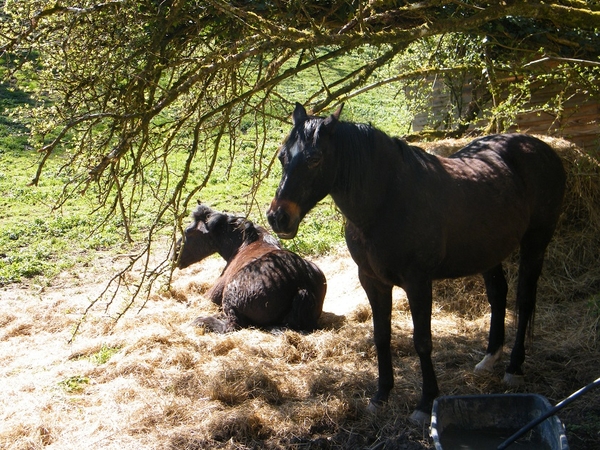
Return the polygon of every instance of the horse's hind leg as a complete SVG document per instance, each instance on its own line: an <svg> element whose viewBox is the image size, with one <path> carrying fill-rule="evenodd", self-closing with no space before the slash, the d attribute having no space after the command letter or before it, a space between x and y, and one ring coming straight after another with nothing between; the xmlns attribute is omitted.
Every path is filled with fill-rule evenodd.
<svg viewBox="0 0 600 450"><path fill-rule="evenodd" d="M292 307L290 311L283 321L286 326L295 330L302 331L312 331L316 329L318 325L318 320L321 314L323 299L319 294L305 289L299 289L292 301Z"/></svg>
<svg viewBox="0 0 600 450"><path fill-rule="evenodd" d="M495 363L500 359L504 342L505 332L504 324L505 318L506 303L508 288L501 263L483 274L488 299L491 309L491 320L489 334L488 345L485 356L482 361L477 364L475 368L476 372L492 371Z"/></svg>
<svg viewBox="0 0 600 450"><path fill-rule="evenodd" d="M234 308L232 308L226 298L223 308L224 318L221 319L213 316L196 318L192 323L192 325L205 328L218 333L228 333L251 325L247 318L241 313Z"/></svg>
<svg viewBox="0 0 600 450"><path fill-rule="evenodd" d="M198 317L193 321L191 325L199 327L203 327L209 330L219 333L225 333L232 330L230 329L227 321L213 316L209 316L207 317Z"/></svg>
<svg viewBox="0 0 600 450"><path fill-rule="evenodd" d="M541 230L530 230L524 237L521 243L520 256L520 261L516 301L518 317L517 330L514 345L504 379L507 384L516 386L524 384L522 366L525 359L525 342L528 326L531 333L533 329L533 322L536 301L537 283L542 270L544 254L552 234Z"/></svg>

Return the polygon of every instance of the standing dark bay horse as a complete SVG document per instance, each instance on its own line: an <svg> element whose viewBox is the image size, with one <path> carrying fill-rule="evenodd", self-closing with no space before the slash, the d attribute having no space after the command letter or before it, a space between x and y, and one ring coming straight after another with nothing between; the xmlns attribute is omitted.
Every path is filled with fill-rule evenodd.
<svg viewBox="0 0 600 450"><path fill-rule="evenodd" d="M326 278L316 265L287 250L282 249L276 239L263 228L244 218L218 212L200 203L192 215L193 221L186 229L183 239L179 242L174 256L179 268L184 268L218 252L228 263L213 287L206 294L216 304L221 305L225 318L221 320L214 317L200 317L193 321L195 325L204 326L219 332L232 331L241 327L256 326L260 327L283 326L298 330L310 331L315 329L321 313L326 290Z"/></svg>
<svg viewBox="0 0 600 450"><path fill-rule="evenodd" d="M494 135L478 139L448 158L434 156L367 125L339 121L342 106L328 118L308 116L303 106L297 103L293 115L294 127L279 151L284 174L266 216L273 229L282 238L294 238L302 219L314 205L329 193L346 218L345 235L348 248L359 269L359 278L372 308L379 371L378 390L371 400L371 407L377 407L387 400L394 383L390 348L392 288L399 285L406 292L414 325L413 340L420 360L423 380L422 397L411 418L418 422L428 421L433 400L439 392L431 356L432 280L458 277L479 273L483 274L491 311L489 340L485 358L476 366L476 370L490 370L502 354L507 287L501 262L516 248L520 247L520 262L517 295L518 322L516 338L504 380L511 384L522 383L526 331L535 307L537 281L541 272L545 250L551 239L560 214L566 178L561 160L546 143L527 135Z"/></svg>

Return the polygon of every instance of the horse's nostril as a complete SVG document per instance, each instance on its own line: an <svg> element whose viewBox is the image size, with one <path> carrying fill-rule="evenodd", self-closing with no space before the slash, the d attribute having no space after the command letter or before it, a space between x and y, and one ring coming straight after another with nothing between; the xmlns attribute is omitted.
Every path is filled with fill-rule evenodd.
<svg viewBox="0 0 600 450"><path fill-rule="evenodd" d="M280 207L273 211L268 215L268 221L272 228L276 231L280 231L285 229L289 225L290 217L287 213L283 208Z"/></svg>
<svg viewBox="0 0 600 450"><path fill-rule="evenodd" d="M285 210L281 210L279 216L278 214L278 218L279 224L281 229L286 229L289 225L290 220L290 216L288 214Z"/></svg>

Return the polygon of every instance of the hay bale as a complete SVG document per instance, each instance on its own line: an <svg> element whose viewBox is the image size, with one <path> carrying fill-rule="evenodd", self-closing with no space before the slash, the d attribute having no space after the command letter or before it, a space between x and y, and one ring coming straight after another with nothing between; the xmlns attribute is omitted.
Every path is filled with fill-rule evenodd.
<svg viewBox="0 0 600 450"><path fill-rule="evenodd" d="M563 160L567 174L567 188L561 217L553 240L548 248L543 288L546 295L551 295L556 301L590 296L600 291L600 159L598 153L586 152L566 140L548 139L548 143L555 148Z"/></svg>

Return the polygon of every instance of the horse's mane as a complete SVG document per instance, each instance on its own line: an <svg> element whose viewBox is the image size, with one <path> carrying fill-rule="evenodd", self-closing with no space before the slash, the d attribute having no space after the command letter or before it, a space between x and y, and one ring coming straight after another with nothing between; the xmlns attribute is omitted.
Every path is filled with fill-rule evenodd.
<svg viewBox="0 0 600 450"><path fill-rule="evenodd" d="M342 167L343 178L346 182L344 187L355 186L362 186L364 171L352 169L364 167L373 151L376 138L389 142L389 148L398 152L398 156L404 159L407 153L419 153L414 151L417 149L423 151L417 147L410 146L406 141L397 137L392 137L370 124L347 122L341 121L336 125L335 134L336 144L343 149L344 155L340 159Z"/></svg>
<svg viewBox="0 0 600 450"><path fill-rule="evenodd" d="M260 239L265 230L255 226L253 222L243 217L240 217L228 215L228 222L236 231L240 231L242 236L242 241L245 246Z"/></svg>
<svg viewBox="0 0 600 450"><path fill-rule="evenodd" d="M336 126L336 139L347 149L351 151L356 150L363 147L371 141L376 133L381 131L369 124L340 121Z"/></svg>
<svg viewBox="0 0 600 450"><path fill-rule="evenodd" d="M265 228L256 225L251 221L243 217L220 212L214 210L203 204L199 204L192 214L193 220L197 223L201 221L206 223L209 219L211 215L219 214L225 217L227 222L228 228L239 234L240 236L241 245L248 245L258 240L262 240L272 245L280 246L278 242Z"/></svg>
<svg viewBox="0 0 600 450"><path fill-rule="evenodd" d="M241 236L242 242L240 247L244 247L257 241L262 241L268 245L280 248L280 244L265 228L256 225L251 221L243 217L229 216L228 214L228 220L231 225L233 225L234 229L241 231Z"/></svg>
<svg viewBox="0 0 600 450"><path fill-rule="evenodd" d="M395 136L391 136L370 124L346 122L339 122L337 127L340 127L341 133L336 134L336 138L344 147L347 157L355 159L350 164L362 163L360 153L364 156L369 154L363 149L375 149L374 140L377 136L384 141L389 142L389 149L398 152L398 156L403 159L403 164L410 164L415 163L419 165L428 164L432 159L436 159L436 156L428 153L420 147L410 144L402 138Z"/></svg>
<svg viewBox="0 0 600 450"><path fill-rule="evenodd" d="M362 149L369 147L369 143L373 142L374 136L377 130L370 125L358 123L345 122L341 121L336 125L335 132L336 143L338 147L343 149L343 156L339 158L340 164L341 177L345 182L342 188L346 190L349 188L363 186L363 172L355 170L355 168L362 167L369 156Z"/></svg>

